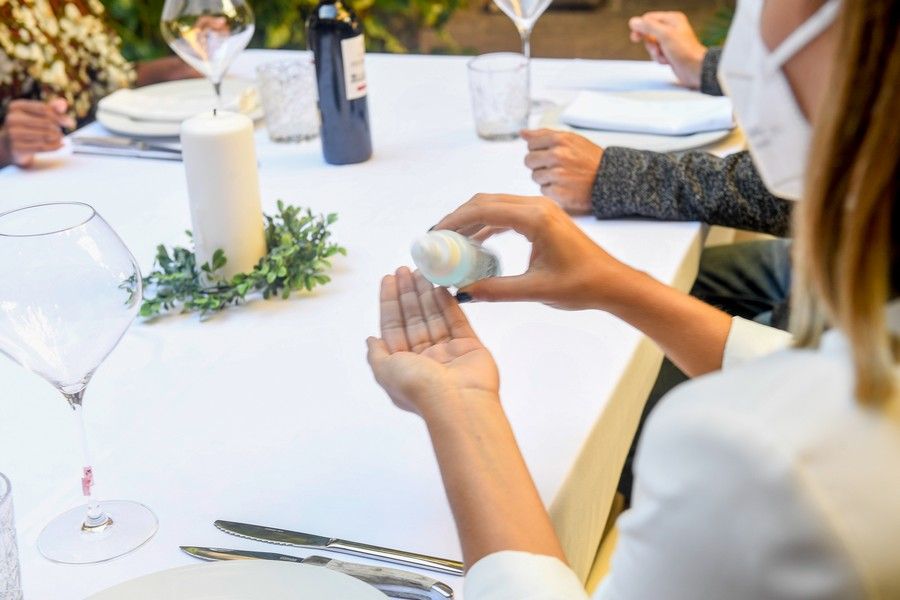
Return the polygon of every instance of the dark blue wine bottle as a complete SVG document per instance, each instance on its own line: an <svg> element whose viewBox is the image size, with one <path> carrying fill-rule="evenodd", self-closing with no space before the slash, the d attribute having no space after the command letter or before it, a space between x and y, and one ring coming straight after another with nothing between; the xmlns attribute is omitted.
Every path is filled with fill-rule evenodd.
<svg viewBox="0 0 900 600"><path fill-rule="evenodd" d="M365 53L362 25L350 5L344 0L321 0L307 22L307 34L308 44L314 55L317 77L320 110L322 119L321 141L325 160L329 163L338 165L362 162L371 157L372 150L367 103L367 93L364 60Z"/></svg>

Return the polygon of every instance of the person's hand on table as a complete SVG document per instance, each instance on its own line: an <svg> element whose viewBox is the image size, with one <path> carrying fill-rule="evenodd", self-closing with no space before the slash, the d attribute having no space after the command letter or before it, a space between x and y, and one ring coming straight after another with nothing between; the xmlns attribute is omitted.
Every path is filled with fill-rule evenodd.
<svg viewBox="0 0 900 600"><path fill-rule="evenodd" d="M15 100L10 103L2 130L0 130L0 167L4 164L15 164L21 167L32 166L35 153L58 150L62 145L63 136L62 128L74 128L76 124L73 118L67 114L68 105L65 100L58 98L47 102L32 100Z"/></svg>
<svg viewBox="0 0 900 600"><path fill-rule="evenodd" d="M439 222L434 229L448 229L482 240L502 230L513 229L526 237L533 245L528 269L524 274L483 279L461 290L475 300L494 301L535 301L566 310L599 309L608 310L619 294L619 283L636 271L611 256L586 235L563 209L548 198L479 194Z"/></svg>
<svg viewBox="0 0 900 600"><path fill-rule="evenodd" d="M640 16L633 17L629 20L630 38L633 42L643 42L652 59L662 64L669 64L681 83L689 88L696 89L700 87L702 65L707 49L699 40L686 15L681 12L648 12Z"/></svg>
<svg viewBox="0 0 900 600"><path fill-rule="evenodd" d="M381 337L367 339L368 360L376 379L398 407L425 417L432 409L445 407L452 402L499 402L499 377L494 360L475 334L458 304L444 288L436 288L419 274L404 267L383 278L380 291Z"/></svg>
<svg viewBox="0 0 900 600"><path fill-rule="evenodd" d="M591 214L591 193L604 150L584 137L574 133L544 129L522 131L521 135L528 145L528 152L525 158L525 165L532 170L532 179L540 185L541 193L557 202L569 214L582 215Z"/></svg>

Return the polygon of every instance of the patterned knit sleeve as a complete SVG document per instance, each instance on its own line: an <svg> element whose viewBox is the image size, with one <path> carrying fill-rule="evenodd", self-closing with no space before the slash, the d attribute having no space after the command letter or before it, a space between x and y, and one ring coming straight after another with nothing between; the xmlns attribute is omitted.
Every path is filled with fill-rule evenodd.
<svg viewBox="0 0 900 600"><path fill-rule="evenodd" d="M793 202L772 196L761 180L747 151L721 158L702 152L688 152L681 155L665 154L610 146L605 150L592 191L593 214L599 219L632 218L646 218L675 221L696 221L781 236L789 235Z"/></svg>
<svg viewBox="0 0 900 600"><path fill-rule="evenodd" d="M701 81L700 90L702 93L721 97L724 93L720 86L717 75L720 56L721 54L721 47L710 47L704 57L701 69Z"/></svg>

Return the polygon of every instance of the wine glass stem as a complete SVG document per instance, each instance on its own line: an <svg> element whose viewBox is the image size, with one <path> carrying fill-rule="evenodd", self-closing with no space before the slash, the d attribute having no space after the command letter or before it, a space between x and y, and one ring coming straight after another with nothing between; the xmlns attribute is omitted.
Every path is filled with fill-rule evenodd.
<svg viewBox="0 0 900 600"><path fill-rule="evenodd" d="M83 413L83 405L84 387L81 391L71 394L65 394L76 415L83 454L83 463L81 484L86 503L86 515L81 529L86 532L97 532L105 530L113 521L105 514L100 503L93 495L93 470Z"/></svg>
<svg viewBox="0 0 900 600"><path fill-rule="evenodd" d="M531 33L531 28L524 28L520 30L520 36L522 40L523 48L523 54L526 59L530 61L531 55L530 41Z"/></svg>

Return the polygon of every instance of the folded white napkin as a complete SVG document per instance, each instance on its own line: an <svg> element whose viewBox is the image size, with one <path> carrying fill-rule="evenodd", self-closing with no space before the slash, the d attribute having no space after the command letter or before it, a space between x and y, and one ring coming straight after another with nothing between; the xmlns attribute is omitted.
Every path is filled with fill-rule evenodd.
<svg viewBox="0 0 900 600"><path fill-rule="evenodd" d="M728 97L718 97L686 92L670 99L630 98L626 96L587 91L582 91L562 113L560 119L568 125L591 129L665 135L687 135L701 132L731 129L733 125L732 105Z"/></svg>
<svg viewBox="0 0 900 600"><path fill-rule="evenodd" d="M204 80L197 80L197 86L186 89L182 86L177 93L170 95L155 93L149 93L143 88L119 90L100 100L97 107L100 111L123 116L138 120L151 121L180 122L199 113L209 110L216 105L216 100L210 84ZM257 109L259 102L255 87L248 83L240 92L232 93L223 92L223 109L248 114Z"/></svg>

